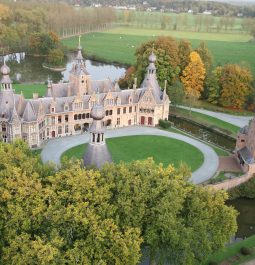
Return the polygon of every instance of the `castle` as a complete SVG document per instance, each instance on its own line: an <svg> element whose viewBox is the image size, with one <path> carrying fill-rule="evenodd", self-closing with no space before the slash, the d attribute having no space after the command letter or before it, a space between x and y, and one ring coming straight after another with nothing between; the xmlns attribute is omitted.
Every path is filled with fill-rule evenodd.
<svg viewBox="0 0 255 265"><path fill-rule="evenodd" d="M250 121L249 125L244 126L246 127L241 128L237 136L236 146L235 151L235 155L237 159L241 166L242 170L246 173L250 174L250 175L255 173L255 121L255 117Z"/></svg>
<svg viewBox="0 0 255 265"><path fill-rule="evenodd" d="M166 93L166 88L162 91L157 80L155 63L156 57L153 51L149 57L149 64L147 68L147 73L139 89L135 83L132 89L121 90L117 82L113 83L110 79L102 80L92 80L90 75L87 70L82 54L82 48L79 43L77 55L69 75L69 82L53 84L52 82L48 82L47 92L45 96L41 98L35 93L32 99L25 99L22 93L17 95L12 87L12 82L9 76L10 70L6 63L0 69L2 75L0 97L0 138L5 142L12 142L15 138L20 138L24 140L33 148L39 147L45 140L53 138L77 134L87 130L92 122L90 115L91 110L98 99L105 109L105 116L102 121L105 128L115 128L136 125L154 126L158 124L159 119L167 119L169 112L169 99Z"/></svg>

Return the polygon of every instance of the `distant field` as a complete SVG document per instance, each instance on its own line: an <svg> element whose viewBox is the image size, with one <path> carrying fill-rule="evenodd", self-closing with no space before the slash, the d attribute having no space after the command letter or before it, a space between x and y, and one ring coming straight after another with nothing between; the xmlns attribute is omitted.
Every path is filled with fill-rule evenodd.
<svg viewBox="0 0 255 265"><path fill-rule="evenodd" d="M17 94L20 94L21 92L22 91L25 98L31 98L33 97L33 93L38 93L40 97L41 96L44 96L46 91L46 85L42 84L14 84L13 86Z"/></svg>
<svg viewBox="0 0 255 265"><path fill-rule="evenodd" d="M151 12L147 12L141 11L129 12L117 10L117 22L120 24L124 24L128 26L132 26L138 28L148 28L153 29L161 28L162 17L169 17L168 21L166 21L165 25L166 29L171 29L176 28L179 30L199 31L230 32L243 32L242 24L244 19L242 18L227 18L233 21L226 29L224 23L225 18L221 17L211 16L200 14L196 15L185 13L178 13L180 14L173 13Z"/></svg>
<svg viewBox="0 0 255 265"><path fill-rule="evenodd" d="M136 59L134 54L137 47L142 43L161 35L165 35L172 36L178 39L189 39L191 42L194 48L198 46L201 40L205 40L213 56L215 65L220 65L228 63L243 63L249 66L255 75L255 62L254 58L255 48L255 44L246 42L252 37L247 35L237 34L209 33L188 32L160 30L134 29L132 28L115 28L106 32L98 33L92 33L82 36L81 42L85 51L89 56L93 55L100 59L101 58L110 62L117 62L127 64L134 64ZM77 45L77 37L62 40L63 44L70 48L75 48Z"/></svg>

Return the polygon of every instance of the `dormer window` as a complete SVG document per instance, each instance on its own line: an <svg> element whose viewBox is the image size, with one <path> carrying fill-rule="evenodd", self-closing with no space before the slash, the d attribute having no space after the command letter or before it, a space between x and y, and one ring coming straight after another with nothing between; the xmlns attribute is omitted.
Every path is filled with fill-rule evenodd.
<svg viewBox="0 0 255 265"><path fill-rule="evenodd" d="M55 111L55 107L51 107L51 112L54 113Z"/></svg>
<svg viewBox="0 0 255 265"><path fill-rule="evenodd" d="M65 104L64 107L64 111L68 111L69 109L69 108L68 104Z"/></svg>

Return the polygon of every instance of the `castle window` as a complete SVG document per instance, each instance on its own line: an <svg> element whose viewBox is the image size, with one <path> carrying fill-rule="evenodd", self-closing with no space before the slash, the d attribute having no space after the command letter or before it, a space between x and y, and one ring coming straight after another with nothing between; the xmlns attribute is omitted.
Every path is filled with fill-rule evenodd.
<svg viewBox="0 0 255 265"><path fill-rule="evenodd" d="M117 118L117 125L120 125L120 118Z"/></svg>
<svg viewBox="0 0 255 265"><path fill-rule="evenodd" d="M83 83L86 81L82 80L82 84Z"/></svg>
<svg viewBox="0 0 255 265"><path fill-rule="evenodd" d="M65 105L64 110L66 111L70 110L69 109L68 105Z"/></svg>
<svg viewBox="0 0 255 265"><path fill-rule="evenodd" d="M65 122L68 122L68 115L65 115Z"/></svg>
<svg viewBox="0 0 255 265"><path fill-rule="evenodd" d="M53 124L54 126L55 122L55 117L51 117L51 124Z"/></svg>
<svg viewBox="0 0 255 265"><path fill-rule="evenodd" d="M82 119L85 119L86 118L86 114L84 112L82 115Z"/></svg>
<svg viewBox="0 0 255 265"><path fill-rule="evenodd" d="M132 113L132 107L129 107L129 113Z"/></svg>
<svg viewBox="0 0 255 265"><path fill-rule="evenodd" d="M245 142L244 138L243 140L242 138L241 142Z"/></svg>
<svg viewBox="0 0 255 265"><path fill-rule="evenodd" d="M58 129L58 134L62 134L62 126L59 126Z"/></svg>
<svg viewBox="0 0 255 265"><path fill-rule="evenodd" d="M2 124L2 131L5 132L6 132L7 128L6 129L6 124Z"/></svg>
<svg viewBox="0 0 255 265"><path fill-rule="evenodd" d="M126 107L124 107L123 110L123 114L126 114Z"/></svg>
<svg viewBox="0 0 255 265"><path fill-rule="evenodd" d="M74 115L74 120L77 120L77 114Z"/></svg>
<svg viewBox="0 0 255 265"><path fill-rule="evenodd" d="M118 116L120 114L120 110L122 109L118 108L117 111Z"/></svg>
<svg viewBox="0 0 255 265"><path fill-rule="evenodd" d="M90 116L88 112L86 115L86 118L90 118L88 117Z"/></svg>
<svg viewBox="0 0 255 265"><path fill-rule="evenodd" d="M80 121L81 117L81 114L78 114L78 118Z"/></svg>
<svg viewBox="0 0 255 265"><path fill-rule="evenodd" d="M65 125L65 133L68 133L68 125Z"/></svg>
<svg viewBox="0 0 255 265"><path fill-rule="evenodd" d="M109 110L109 115L112 115L113 111L111 110Z"/></svg>
<svg viewBox="0 0 255 265"><path fill-rule="evenodd" d="M55 108L53 106L51 109L52 114L53 113L55 112Z"/></svg>
<svg viewBox="0 0 255 265"><path fill-rule="evenodd" d="M58 123L61 123L62 121L62 120L61 116L58 116Z"/></svg>

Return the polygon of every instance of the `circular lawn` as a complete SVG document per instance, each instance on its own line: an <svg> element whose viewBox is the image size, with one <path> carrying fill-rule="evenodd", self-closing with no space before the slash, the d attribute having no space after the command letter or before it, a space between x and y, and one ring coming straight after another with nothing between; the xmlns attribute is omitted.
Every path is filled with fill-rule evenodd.
<svg viewBox="0 0 255 265"><path fill-rule="evenodd" d="M108 138L106 141L113 160L116 164L121 161L129 162L133 160L140 160L145 159L149 157L153 157L154 161L158 163L163 163L164 167L170 164L177 166L182 162L185 162L191 169L193 171L197 169L202 165L204 158L202 152L193 146L179 140L174 139L162 136L142 135L144 136L128 136L116 138ZM74 147L66 151L62 155L62 157L66 156L69 158L76 157L74 158L82 159L86 150L87 144L82 144Z"/></svg>

